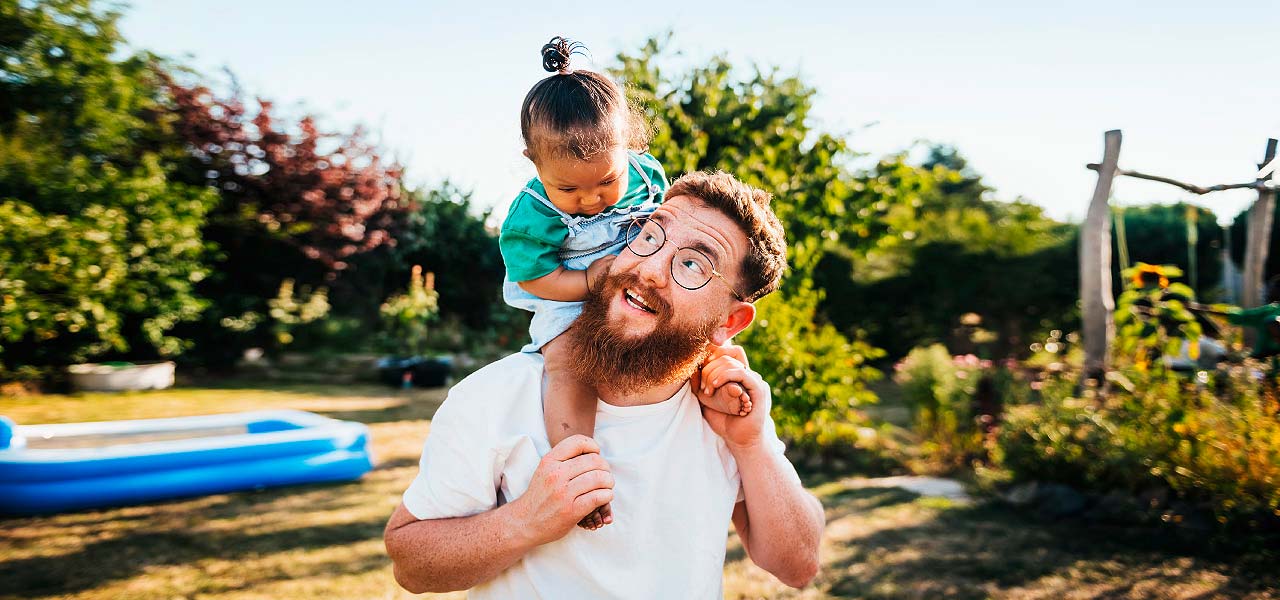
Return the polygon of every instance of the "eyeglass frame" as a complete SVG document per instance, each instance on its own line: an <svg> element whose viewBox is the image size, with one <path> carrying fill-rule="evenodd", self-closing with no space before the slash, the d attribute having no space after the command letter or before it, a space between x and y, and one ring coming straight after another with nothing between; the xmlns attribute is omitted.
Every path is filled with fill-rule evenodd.
<svg viewBox="0 0 1280 600"><path fill-rule="evenodd" d="M651 256L661 251L669 239L669 237L661 223L648 216L633 216L624 233L625 248L640 258ZM663 237L662 242L655 250L646 254L641 254L635 251L631 246L632 239L630 235L631 228L639 226L643 232L643 223L653 223L661 232ZM695 291L704 287L711 281L713 277L709 277L701 285L692 288L685 285L676 278L674 273L676 257L681 250L689 250L697 253L706 259L711 266L711 275L719 279L729 290L738 301L746 302L746 300L727 279L723 274L716 269L714 261L702 251L692 247L677 247L676 252L672 256L671 263L668 267L672 280L686 290Z"/></svg>

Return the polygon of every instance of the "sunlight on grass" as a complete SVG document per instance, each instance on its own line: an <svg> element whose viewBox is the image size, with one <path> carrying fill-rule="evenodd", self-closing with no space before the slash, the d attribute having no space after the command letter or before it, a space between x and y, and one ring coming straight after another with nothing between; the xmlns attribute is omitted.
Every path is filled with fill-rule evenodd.
<svg viewBox="0 0 1280 600"><path fill-rule="evenodd" d="M0 413L26 424L178 416L288 407L369 424L376 468L357 482L298 486L35 518L0 520L0 577L6 593L22 598L111 599L195 597L220 599L313 598L416 598L396 586L381 542L382 526L414 475L432 415L445 396L443 389L402 391L371 385L241 385L231 382L217 388L177 389L153 392L0 399ZM1176 555L1109 530L1046 525L990 505L962 505L865 480L847 479L818 484L810 490L825 503L828 523L822 543L823 572L814 584L800 591L787 588L748 560L736 535L728 534L724 585L726 598L1079 598L1103 596L1147 598L1244 597L1258 599L1276 598L1274 576L1240 577L1229 563ZM426 598L463 598L461 593Z"/></svg>

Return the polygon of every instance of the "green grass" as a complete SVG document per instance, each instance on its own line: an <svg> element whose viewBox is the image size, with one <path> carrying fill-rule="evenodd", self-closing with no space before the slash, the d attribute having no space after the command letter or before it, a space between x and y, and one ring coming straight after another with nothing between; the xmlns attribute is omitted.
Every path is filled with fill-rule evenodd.
<svg viewBox="0 0 1280 600"><path fill-rule="evenodd" d="M402 392L372 385L258 385L230 382L221 386L114 395L98 394L0 399L0 413L26 424L194 415L266 408L295 408L370 424L377 467L360 481L348 484L303 486L45 517L0 519L0 597L93 599L122 598L409 598L395 585L381 542L382 526L414 474L431 415L445 396L441 390ZM726 598L1219 598L1280 598L1280 584L1267 566L1250 566L1250 557L1216 557L1167 549L1141 531L1102 529L1088 524L1043 524L992 505L961 506L899 490L837 480L812 486L827 507L828 524L823 541L823 573L809 589L791 591L748 562L735 536L729 535L725 583ZM462 598L459 593L429 598Z"/></svg>

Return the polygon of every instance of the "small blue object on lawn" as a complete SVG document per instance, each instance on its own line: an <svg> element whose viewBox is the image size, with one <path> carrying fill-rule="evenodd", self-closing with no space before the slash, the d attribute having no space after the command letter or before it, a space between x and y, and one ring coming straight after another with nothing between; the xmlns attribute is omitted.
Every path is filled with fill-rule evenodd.
<svg viewBox="0 0 1280 600"><path fill-rule="evenodd" d="M21 426L0 416L0 514L21 515L42 514L304 483L355 480L372 468L368 428L360 423L336 420L303 411L281 410L176 418Z"/></svg>

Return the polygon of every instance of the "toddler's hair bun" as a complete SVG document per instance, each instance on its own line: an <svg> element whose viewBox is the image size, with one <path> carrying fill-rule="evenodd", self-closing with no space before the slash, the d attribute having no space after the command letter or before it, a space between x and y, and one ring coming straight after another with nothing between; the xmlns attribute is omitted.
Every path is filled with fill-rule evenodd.
<svg viewBox="0 0 1280 600"><path fill-rule="evenodd" d="M561 36L556 36L543 46L541 50L543 69L549 72L558 73L568 73L570 65L571 55L576 54L585 55L585 47L582 43L573 41Z"/></svg>

